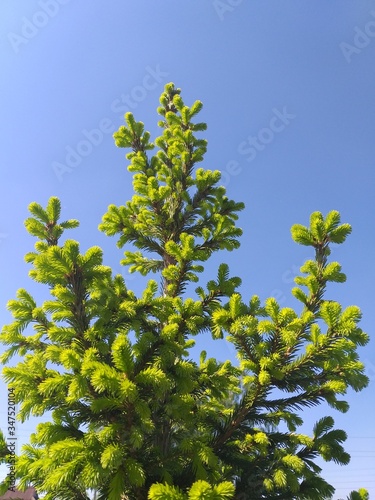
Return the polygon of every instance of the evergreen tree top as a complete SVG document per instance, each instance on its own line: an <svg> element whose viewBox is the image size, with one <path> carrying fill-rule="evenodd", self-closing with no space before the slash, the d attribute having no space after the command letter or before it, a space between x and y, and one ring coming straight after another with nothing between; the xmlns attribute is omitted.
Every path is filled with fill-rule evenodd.
<svg viewBox="0 0 375 500"><path fill-rule="evenodd" d="M227 198L224 187L220 185L220 172L196 167L206 153L206 141L195 136L206 128L205 124L192 122L203 106L199 100L189 107L182 101L180 89L169 83L160 97L161 134L152 144L142 122L136 122L131 112L125 115L126 124L113 135L117 146L132 149L127 155L135 194L124 206L110 205L99 227L107 236L116 236L118 246L133 245L134 250L125 250L122 264L145 276L158 272L161 284L150 278L140 297L129 289L125 280L103 264L102 250L95 246L81 254L78 242L68 239L60 243L63 233L78 226L77 220L60 221L61 201L51 197L45 209L35 202L29 206L31 217L26 220L26 230L38 239L34 251L27 254L32 279L49 287L51 298L40 305L24 288L7 304L15 321L3 327L0 338L6 349L2 356L4 380L13 388L22 421L51 412L52 419L39 425L17 459L17 474L23 487L33 484L46 500L88 499L88 490L95 490L100 500L286 499L329 499L335 490L321 475L317 457L344 465L351 459L343 447L347 433L335 428L332 416L321 416L309 436L299 432L305 411L324 402L340 412L349 410L344 397L349 388L360 391L369 383L356 350L368 342L368 335L360 329L361 310L354 305L343 309L338 302L325 299L326 284L346 282L340 264L329 260L331 244L342 244L351 231L350 224L342 224L338 211L312 213L308 226L292 226L293 241L311 247L311 259L305 262L291 292L302 306L300 314L271 297L262 304L258 296L244 298L237 290L242 280L230 275L228 264L220 264L215 278L196 287L196 298L184 297L187 284L197 283L204 264L216 251L238 249L241 230L235 224L244 205ZM227 339L236 349L239 364L220 362L203 352L196 362L189 353L198 334ZM366 499L367 492L361 489L350 497ZM22 358L12 367L10 361L14 354Z"/></svg>

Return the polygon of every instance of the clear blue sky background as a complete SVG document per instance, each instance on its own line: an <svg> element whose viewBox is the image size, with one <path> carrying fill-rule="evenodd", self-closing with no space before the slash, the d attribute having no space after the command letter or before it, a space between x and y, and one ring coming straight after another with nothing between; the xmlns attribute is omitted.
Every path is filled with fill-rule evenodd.
<svg viewBox="0 0 375 500"><path fill-rule="evenodd" d="M79 218L82 226L70 234L85 248L97 244L105 249L105 261L119 273L121 253L113 243L96 229L109 203L122 204L132 196L131 176L126 169L125 151L115 148L111 133L122 124L124 112L131 111L155 135L158 99L165 83L172 81L181 88L187 105L200 98L205 106L200 118L208 123L209 148L204 167L221 170L230 197L247 204L239 222L244 231L241 249L234 253L217 256L212 269L221 261L229 262L232 273L242 277L244 297L257 293L263 299L274 294L283 305L296 305L290 294L293 278L309 251L292 243L289 231L293 223L307 223L311 211L340 210L343 220L352 224L353 232L346 244L332 253L348 276L347 284L329 288L328 295L346 305L358 304L363 312L362 328L372 334L375 321L374 303L375 113L375 0L232 0L148 1L144 0L74 1L51 1L48 13L41 8L46 0L2 0L0 10L1 103L0 292L0 323L11 321L5 305L19 287L25 287L43 301L45 290L29 281L23 257L35 244L22 226L31 200L44 204L52 194L61 198L65 217ZM373 341L360 351L372 383L363 393L348 395L352 407L348 415L334 414L337 425L348 432L347 450L353 455L347 468L325 464L324 474L337 488L335 500L345 496L350 490L364 486L375 496L375 434L374 423L375 349ZM219 358L234 357L231 348L204 340ZM322 407L307 415L304 430L310 431L315 420L332 411ZM1 382L1 427L5 428L6 386ZM35 425L33 420L19 427L20 440L25 440ZM133 276L128 280L138 293L142 288L143 281ZM95 145L88 145L86 135L101 126L106 132L90 136ZM67 154L73 150L82 154L75 167ZM290 117L283 121L272 117L284 112ZM255 137L258 150L245 143ZM277 131L269 132L271 123Z"/></svg>

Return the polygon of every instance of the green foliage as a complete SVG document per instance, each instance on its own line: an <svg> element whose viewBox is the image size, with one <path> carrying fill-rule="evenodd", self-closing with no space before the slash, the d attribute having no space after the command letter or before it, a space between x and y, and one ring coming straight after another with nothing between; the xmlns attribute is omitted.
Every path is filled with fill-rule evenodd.
<svg viewBox="0 0 375 500"><path fill-rule="evenodd" d="M211 500L228 500L232 499L235 492L234 485L228 481L220 483L216 486L213 487L205 481L200 480L195 482L189 490L187 494L183 494L179 488L171 486L167 484L154 484L150 489L148 496L150 500L200 500L204 499Z"/></svg>
<svg viewBox="0 0 375 500"><path fill-rule="evenodd" d="M370 497L366 489L361 488L358 492L356 491L351 492L348 498L348 500L369 500Z"/></svg>
<svg viewBox="0 0 375 500"><path fill-rule="evenodd" d="M0 460L3 462L8 453L6 441L3 434L0 429Z"/></svg>
<svg viewBox="0 0 375 500"><path fill-rule="evenodd" d="M238 290L242 280L231 276L227 264L219 264L216 278L198 286L194 298L184 295L188 284L198 282L206 261L215 251L238 249L241 230L235 224L244 204L228 199L220 182L220 172L196 167L206 153L206 142L195 135L206 126L192 121L203 106L198 100L190 107L185 105L178 89L169 83L160 98L161 134L152 144L142 122L136 122L131 112L125 115L126 124L113 135L117 146L132 149L127 155L135 193L132 200L121 206L110 205L99 227L108 236L116 236L118 247L125 247L123 264L145 276L156 273L161 283L150 279L139 297L128 288L123 278L103 265L101 248L93 247L82 254L76 240L59 241L65 230L78 226L75 220L60 222L60 201L52 197L45 209L32 202L25 228L39 240L25 259L31 264L30 278L49 287L50 298L40 305L22 288L7 305L15 321L3 327L0 338L6 349L2 356L4 380L14 386L21 421L50 412L52 421L39 424L16 462L22 487L33 483L46 499L87 499L87 489L96 490L100 499L213 499L320 499L330 497L335 489L321 477L317 457L344 465L351 459L344 449L345 432L334 428L333 417L323 417L316 423L310 436L297 432L303 421L304 411L323 402L340 411L349 410L344 398L348 389L361 390L369 383L356 349L369 342L359 325L361 314L358 306L343 307L337 302L325 299L327 284L346 282L339 263L328 261L331 243L341 244L352 229L348 224L341 224L339 212L312 213L309 226L293 225L292 236L297 243L313 247L315 253L302 267L291 294L302 304L300 313L270 297L262 305L257 295L245 300ZM189 356L196 335L225 338L237 349L238 366L209 357L202 351L198 363ZM351 498L367 498L362 490L353 493ZM10 362L15 354L21 358L13 367Z"/></svg>
<svg viewBox="0 0 375 500"><path fill-rule="evenodd" d="M45 210L38 203L34 202L29 205L29 210L33 217L26 219L25 226L29 233L34 236L38 237L40 241L38 247L41 249L44 241L48 246L56 245L64 230L78 227L79 223L78 221L73 219L58 223L60 216L61 208L61 204L59 199L55 197L51 197ZM27 261L32 261L32 253L25 257Z"/></svg>
<svg viewBox="0 0 375 500"><path fill-rule="evenodd" d="M198 280L198 275L204 268L199 262L204 262L216 251L222 249L232 250L239 247L238 237L243 233L235 225L238 211L243 209L243 204L227 199L223 186L214 186L220 180L220 172L194 168L195 164L203 159L207 142L194 136L195 125L189 120L199 112L202 105L198 101L190 108L184 105L179 90L172 85L167 85L160 102L165 104L157 110L166 119L158 123L163 129L163 134L154 141L160 150L149 160L145 151L154 149L154 144L149 142L150 134L144 131L144 123L135 121L131 112L125 115L127 126L122 126L114 135L117 146L133 148L127 157L131 162L128 170L134 173L133 182L135 194L132 200L125 205L118 207L111 205L99 228L109 236L118 235L118 246L122 247L130 241L138 248L151 254L147 255L143 252L125 251L124 265L129 265L131 272L137 271L144 275L153 272L161 271L163 278L163 293L176 296L182 293L187 283Z"/></svg>

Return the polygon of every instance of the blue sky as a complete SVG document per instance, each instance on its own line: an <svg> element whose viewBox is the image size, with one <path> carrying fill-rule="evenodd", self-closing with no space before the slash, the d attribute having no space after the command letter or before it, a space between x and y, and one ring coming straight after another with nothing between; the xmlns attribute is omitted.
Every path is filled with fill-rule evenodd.
<svg viewBox="0 0 375 500"><path fill-rule="evenodd" d="M263 299L274 294L283 305L296 305L290 294L292 279L305 259L311 256L306 248L295 245L290 238L290 226L295 223L307 223L311 211L340 210L343 221L351 223L354 231L345 245L334 250L333 257L342 264L348 283L328 289L329 298L360 306L363 312L362 328L371 335L375 321L374 295L375 143L374 139L375 111L375 0L318 0L205 0L175 1L117 0L90 2L68 0L3 0L0 9L0 55L1 59L0 102L2 112L0 160L1 175L0 220L0 323L11 321L5 305L19 287L25 287L43 301L45 290L28 279L23 256L35 243L22 226L30 201L44 204L52 194L61 198L64 218L78 218L82 225L70 235L81 242L83 251L94 244L104 247L105 263L128 276L118 263L122 255L113 242L96 229L109 203L122 204L132 196L131 176L126 169L125 151L115 148L111 134L122 124L125 111L132 111L155 138L158 100L165 83L172 81L181 88L187 105L199 98L205 104L200 119L208 123L208 152L203 167L221 170L229 196L247 204L239 222L244 231L241 248L234 253L218 255L209 270L225 260L234 274L242 277L244 298L256 293ZM375 430L373 425L375 374L375 349L373 341L360 351L372 383L362 394L349 394L351 409L347 415L333 414L337 425L348 432L347 450L352 454L351 464L345 468L326 463L323 474L337 487L336 499L343 497L352 489L364 486L375 496ZM224 358L234 356L230 347L205 341L215 355ZM307 431L328 409L321 407L305 417ZM30 421L19 428L20 440L25 440L35 424ZM143 281L133 275L127 279L136 292L142 289ZM1 400L5 402L6 386L1 382ZM5 409L4 402L0 423L4 429Z"/></svg>

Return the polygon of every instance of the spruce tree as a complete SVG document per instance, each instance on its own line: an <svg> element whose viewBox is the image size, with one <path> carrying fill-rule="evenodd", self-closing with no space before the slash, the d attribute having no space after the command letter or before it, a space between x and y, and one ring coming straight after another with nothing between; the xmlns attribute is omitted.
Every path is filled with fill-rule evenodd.
<svg viewBox="0 0 375 500"><path fill-rule="evenodd" d="M6 458L9 454L9 450L8 449L6 440L1 430L0 431L0 463L1 463L5 462Z"/></svg>
<svg viewBox="0 0 375 500"><path fill-rule="evenodd" d="M314 211L307 227L297 224L292 227L293 241L311 248L311 259L304 263L291 294L297 299L297 310L280 306L272 296L262 303L256 295L245 299L238 291L241 279L231 276L227 263L219 264L216 277L205 284L200 282L191 297L186 296L214 251L238 249L241 229L235 224L244 205L229 199L220 183L220 172L197 167L206 153L206 141L197 137L207 126L193 121L203 106L199 100L188 108L174 84L167 84L160 98L161 134L152 144L142 122L136 122L131 112L125 115L126 124L114 134L117 147L127 148L135 195L123 206L110 205L98 228L107 235L116 238L118 247L124 248L123 265L150 278L140 297L129 289L122 275L115 275L103 262L102 250L96 246L81 254L78 242L63 237L64 232L78 226L77 220L60 221L60 200L52 196L46 208L34 202L29 207L32 216L26 220L27 231L38 239L34 251L26 255L32 279L49 287L50 299L39 305L24 288L7 304L15 320L2 328L1 341L7 347L2 356L4 380L14 388L21 421L51 412L51 421L39 424L16 462L21 486L34 485L46 500L87 499L92 489L101 500L268 499L329 499L335 488L323 479L315 458L346 465L350 455L343 449L346 433L335 428L332 416L322 416L308 436L299 432L305 411L324 402L338 411L347 412L349 404L342 398L350 387L359 392L369 383L356 349L369 341L359 325L361 313L356 305L343 309L339 303L325 298L327 283L346 281L339 263L329 261L331 244L342 244L352 229L335 210L325 215ZM219 361L202 352L198 361L190 353L197 335L225 338L235 347L239 362ZM16 355L22 358L12 367L11 358Z"/></svg>

